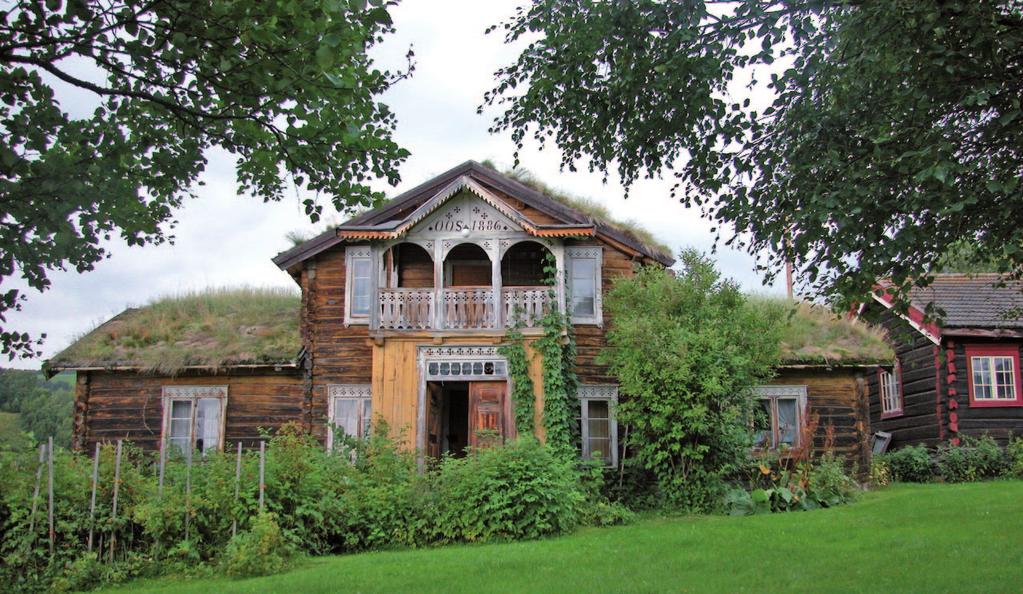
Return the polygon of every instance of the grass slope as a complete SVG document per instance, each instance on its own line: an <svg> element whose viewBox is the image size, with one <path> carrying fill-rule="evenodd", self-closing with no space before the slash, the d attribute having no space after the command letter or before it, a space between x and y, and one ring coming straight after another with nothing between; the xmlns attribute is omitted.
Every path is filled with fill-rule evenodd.
<svg viewBox="0 0 1023 594"><path fill-rule="evenodd" d="M31 446L30 440L22 431L18 421L18 416L16 413L4 412L0 412L0 450L21 450Z"/></svg>
<svg viewBox="0 0 1023 594"><path fill-rule="evenodd" d="M542 541L478 546L453 546L428 550L381 552L310 560L295 571L270 577L236 581L224 578L188 581L164 580L132 583L122 592L308 592L619 592L997 592L1018 590L1023 581L1023 516L1018 509L1023 496L1023 481L1005 481L962 485L901 485L866 495L859 503L831 510L752 517L692 517L647 519L630 526L606 529L588 529L566 537Z"/></svg>

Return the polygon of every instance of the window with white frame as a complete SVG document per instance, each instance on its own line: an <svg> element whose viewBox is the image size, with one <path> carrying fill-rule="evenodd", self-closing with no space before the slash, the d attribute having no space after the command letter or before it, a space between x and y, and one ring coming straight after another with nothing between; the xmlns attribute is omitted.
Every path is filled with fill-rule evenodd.
<svg viewBox="0 0 1023 594"><path fill-rule="evenodd" d="M374 299L374 282L372 250L370 246L349 246L346 250L346 293L345 308L346 324L361 324L369 322Z"/></svg>
<svg viewBox="0 0 1023 594"><path fill-rule="evenodd" d="M761 386L756 389L757 407L755 411L754 426L755 433L754 447L759 449L800 448L800 437L806 400L806 386Z"/></svg>
<svg viewBox="0 0 1023 594"><path fill-rule="evenodd" d="M163 409L163 441L186 456L195 453L204 454L221 449L224 441L225 416L227 397L227 386L164 386L162 391Z"/></svg>
<svg viewBox="0 0 1023 594"><path fill-rule="evenodd" d="M618 450L617 435L617 424L613 413L618 399L618 387L613 385L580 385L578 391L580 406L580 417L581 447L583 459L600 458L608 467L617 465Z"/></svg>
<svg viewBox="0 0 1023 594"><path fill-rule="evenodd" d="M900 379L901 371L899 364L897 362L891 370L881 369L878 370L878 377L881 407L882 417L895 416L901 415L903 411L903 398Z"/></svg>
<svg viewBox="0 0 1023 594"><path fill-rule="evenodd" d="M598 246L589 246L585 247L566 247L567 271L567 287L568 307L573 323L592 324L600 324L602 320L602 296L601 287L602 248Z"/></svg>
<svg viewBox="0 0 1023 594"><path fill-rule="evenodd" d="M371 423L371 386L367 384L336 384L328 386L328 399L329 403L328 418L328 448L332 448L335 441L335 429L347 436L362 438L369 434Z"/></svg>
<svg viewBox="0 0 1023 594"><path fill-rule="evenodd" d="M969 393L971 406L998 406L1023 404L1020 393L1019 345L997 345L967 345L965 349L968 363Z"/></svg>

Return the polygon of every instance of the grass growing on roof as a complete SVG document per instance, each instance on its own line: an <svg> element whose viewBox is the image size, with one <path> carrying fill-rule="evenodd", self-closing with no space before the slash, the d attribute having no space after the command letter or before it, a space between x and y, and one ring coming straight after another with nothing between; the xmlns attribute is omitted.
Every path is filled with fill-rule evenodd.
<svg viewBox="0 0 1023 594"><path fill-rule="evenodd" d="M299 321L300 296L294 289L242 287L209 289L159 298L140 308L129 309L83 336L49 362L51 366L85 366L89 367L136 366L146 371L173 374L188 366L218 367L228 364L241 364L286 362L294 359L300 348Z"/></svg>
<svg viewBox="0 0 1023 594"><path fill-rule="evenodd" d="M188 581L174 578L129 583L117 592L239 592L418 592L422 593L503 592L1016 592L1023 581L1023 516L1018 509L1023 493L1021 480L963 484L900 485L864 495L856 504L822 510L743 517L712 516L706 517L650 518L628 526L583 530L568 536L531 542L372 553L314 559L294 571L275 576L238 580L221 577Z"/></svg>
<svg viewBox="0 0 1023 594"><path fill-rule="evenodd" d="M804 302L792 302L787 299L760 295L751 295L750 302L761 307L779 307L791 313L783 325L781 336L782 362L792 364L840 364L885 363L894 360L894 355L881 330L858 319L839 315L823 305Z"/></svg>
<svg viewBox="0 0 1023 594"><path fill-rule="evenodd" d="M613 228L631 235L651 250L660 252L667 257L672 257L672 248L659 240L656 236L634 220L623 220L615 218L606 206L590 198L575 196L552 187L537 178L527 169L521 168L499 171L491 161L486 160L481 163L487 167L499 172L568 207L578 211Z"/></svg>

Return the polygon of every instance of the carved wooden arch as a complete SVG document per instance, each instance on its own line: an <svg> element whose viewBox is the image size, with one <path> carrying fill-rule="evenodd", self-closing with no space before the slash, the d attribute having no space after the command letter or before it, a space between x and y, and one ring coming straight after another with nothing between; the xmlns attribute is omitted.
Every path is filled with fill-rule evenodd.
<svg viewBox="0 0 1023 594"><path fill-rule="evenodd" d="M489 238L453 238L441 240L441 263L445 263L451 250L460 245L467 244L471 244L481 248L487 257L488 261L493 262L493 254L492 250L497 240Z"/></svg>
<svg viewBox="0 0 1023 594"><path fill-rule="evenodd" d="M515 238L503 238L499 240L499 257L502 261L506 253L513 247L519 244L527 242L535 243L542 246L551 254L556 256L555 249L555 244L552 240L538 237L517 237Z"/></svg>

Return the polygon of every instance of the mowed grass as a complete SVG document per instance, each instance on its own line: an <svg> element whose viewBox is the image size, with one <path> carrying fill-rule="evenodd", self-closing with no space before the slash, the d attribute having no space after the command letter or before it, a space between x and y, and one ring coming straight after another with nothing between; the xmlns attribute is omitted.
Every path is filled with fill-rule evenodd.
<svg viewBox="0 0 1023 594"><path fill-rule="evenodd" d="M601 529L584 529L572 535L540 541L369 553L307 560L290 573L239 581L226 578L184 580L171 578L127 584L121 592L207 592L228 593L317 592L703 592L1007 592L1023 590L1023 481L1001 481L962 485L900 485L865 495L856 503L835 509L752 517L707 517L647 518L629 526Z"/></svg>

